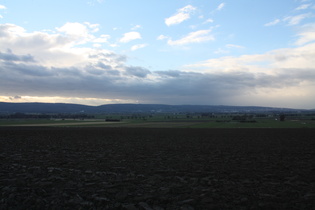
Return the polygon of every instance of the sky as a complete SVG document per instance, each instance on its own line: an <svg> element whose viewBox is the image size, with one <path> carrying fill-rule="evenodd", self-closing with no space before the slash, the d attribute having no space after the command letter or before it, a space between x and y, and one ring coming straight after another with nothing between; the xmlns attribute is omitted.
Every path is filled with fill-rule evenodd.
<svg viewBox="0 0 315 210"><path fill-rule="evenodd" d="M0 0L0 102L31 102L76 103L90 105L112 104L116 103L216 105L260 106L315 109L315 0L145 0L31 0L27 1L15 0Z"/></svg>

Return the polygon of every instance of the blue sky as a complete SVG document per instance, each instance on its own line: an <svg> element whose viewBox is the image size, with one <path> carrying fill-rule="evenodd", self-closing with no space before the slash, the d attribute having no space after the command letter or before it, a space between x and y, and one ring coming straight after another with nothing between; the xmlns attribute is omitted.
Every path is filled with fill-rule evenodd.
<svg viewBox="0 0 315 210"><path fill-rule="evenodd" d="M0 101L15 102L54 102L77 103L96 105L111 103L137 103L235 105L253 105L300 108L315 108L315 10L315 2L311 0L279 0L275 1L229 0L149 0L84 0L50 1L34 0L30 1L0 0Z"/></svg>

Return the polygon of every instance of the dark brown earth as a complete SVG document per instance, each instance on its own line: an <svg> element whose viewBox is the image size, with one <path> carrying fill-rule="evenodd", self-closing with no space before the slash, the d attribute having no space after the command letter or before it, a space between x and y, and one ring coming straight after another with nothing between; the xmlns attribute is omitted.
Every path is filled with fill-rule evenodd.
<svg viewBox="0 0 315 210"><path fill-rule="evenodd" d="M60 128L38 127L0 127L0 209L124 209L128 210L141 209L147 210L176 209L188 210L194 209L315 209L315 129L196 129L112 128Z"/></svg>

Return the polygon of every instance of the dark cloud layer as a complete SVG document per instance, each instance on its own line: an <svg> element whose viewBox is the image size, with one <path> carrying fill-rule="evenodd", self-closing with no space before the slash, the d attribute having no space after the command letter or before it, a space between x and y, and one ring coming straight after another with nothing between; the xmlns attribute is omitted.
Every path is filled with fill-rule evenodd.
<svg viewBox="0 0 315 210"><path fill-rule="evenodd" d="M11 52L6 54L2 53L2 58L9 58L1 60L0 73L2 75L0 79L0 87L2 94L15 95L51 96L74 97L87 97L113 99L118 98L127 100L132 99L150 103L191 104L217 104L223 101L224 98L239 96L245 93L253 93L256 89L263 88L282 88L296 86L303 82L310 82L315 80L315 69L280 69L278 74L271 75L262 73L256 74L248 72L210 73L185 72L173 70L165 71L152 72L145 68L133 66L121 66L120 70L114 69L109 65L99 62L95 65L90 65L83 68L76 67L66 68L49 68L36 63L34 58L29 55L16 55ZM102 59L109 59L116 56L111 55L107 58L103 55Z"/></svg>
<svg viewBox="0 0 315 210"><path fill-rule="evenodd" d="M151 73L150 71L144 68L140 67L132 66L127 66L129 67L125 67L126 74L129 75L138 77L143 78L147 77L147 75Z"/></svg>
<svg viewBox="0 0 315 210"><path fill-rule="evenodd" d="M34 57L30 55L19 55L21 56L13 54L11 50L9 48L6 53L4 53L0 51L0 60L7 61L14 61L31 62L35 62Z"/></svg>

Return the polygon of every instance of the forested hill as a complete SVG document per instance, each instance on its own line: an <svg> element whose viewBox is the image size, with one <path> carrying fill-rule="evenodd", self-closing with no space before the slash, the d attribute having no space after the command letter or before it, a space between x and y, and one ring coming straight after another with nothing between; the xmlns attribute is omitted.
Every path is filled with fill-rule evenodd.
<svg viewBox="0 0 315 210"><path fill-rule="evenodd" d="M173 105L151 104L112 104L97 106L91 106L76 104L54 103L12 103L0 102L0 114L9 113L15 113L19 112L24 113L92 113L150 113L168 113L191 112L211 112L215 113L222 112L281 112L300 111L296 109L280 108L267 107L249 106L232 106L200 105Z"/></svg>

